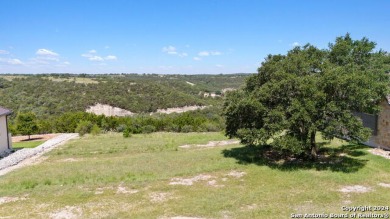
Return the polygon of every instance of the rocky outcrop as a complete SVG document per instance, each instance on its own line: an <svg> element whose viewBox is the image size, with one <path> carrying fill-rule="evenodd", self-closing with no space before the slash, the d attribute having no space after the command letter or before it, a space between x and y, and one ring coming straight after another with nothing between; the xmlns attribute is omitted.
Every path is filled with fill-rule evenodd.
<svg viewBox="0 0 390 219"><path fill-rule="evenodd" d="M98 115L113 116L131 116L135 114L131 112L121 108L115 107L109 105L101 104L97 104L93 106L91 106L85 111L91 113Z"/></svg>

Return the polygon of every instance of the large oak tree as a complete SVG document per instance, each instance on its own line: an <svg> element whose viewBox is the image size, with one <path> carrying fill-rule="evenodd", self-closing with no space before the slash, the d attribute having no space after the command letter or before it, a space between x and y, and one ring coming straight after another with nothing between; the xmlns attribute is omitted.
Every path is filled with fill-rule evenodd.
<svg viewBox="0 0 390 219"><path fill-rule="evenodd" d="M353 115L354 111L375 113L379 111L378 104L389 93L388 86L389 56L385 51L374 51L376 44L365 38L358 40L351 39L350 34L336 38L336 42L329 44L329 49L319 49L312 45L308 44L302 47L296 47L288 52L287 55L269 55L258 69L258 73L248 78L245 88L231 93L227 96L224 106L224 112L226 119L226 135L230 137L238 137L242 143L249 145L263 145L268 143L275 149L289 152L293 154L307 154L314 158L317 156L318 148L316 141L316 134L321 133L324 139L331 139L335 137L345 137L352 140L361 141L367 140L370 135L370 130L363 127L361 120Z"/></svg>

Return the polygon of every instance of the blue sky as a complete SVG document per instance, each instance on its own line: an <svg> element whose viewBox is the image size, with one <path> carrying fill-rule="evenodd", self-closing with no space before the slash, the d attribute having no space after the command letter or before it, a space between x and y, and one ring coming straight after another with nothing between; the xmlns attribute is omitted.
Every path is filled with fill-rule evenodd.
<svg viewBox="0 0 390 219"><path fill-rule="evenodd" d="M312 44L320 48L325 48L339 36L349 32L353 39L360 39L364 36L377 43L377 47L390 52L390 1L370 0L294 0L288 1L266 0L94 0L0 0L0 73L113 73L210 74L248 72L255 72L267 54L285 53L296 45Z"/></svg>

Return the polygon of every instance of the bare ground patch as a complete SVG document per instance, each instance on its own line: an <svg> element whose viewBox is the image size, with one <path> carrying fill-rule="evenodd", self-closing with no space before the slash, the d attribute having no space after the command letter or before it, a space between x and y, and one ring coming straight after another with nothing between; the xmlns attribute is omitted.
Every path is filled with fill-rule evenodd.
<svg viewBox="0 0 390 219"><path fill-rule="evenodd" d="M139 192L139 190L133 189L129 189L126 187L122 185L120 185L117 187L116 194L134 194Z"/></svg>
<svg viewBox="0 0 390 219"><path fill-rule="evenodd" d="M26 136L13 136L12 138L12 142L14 143L24 141L46 141L53 138L61 134L40 134L38 135L31 135L30 138L30 140L28 140L29 138L26 134Z"/></svg>
<svg viewBox="0 0 390 219"><path fill-rule="evenodd" d="M171 179L169 185L179 185L192 186L194 183L199 182L206 182L206 185L214 187L224 187L225 185L217 183L219 182L218 177L210 175L205 174L201 174L190 178L182 178L178 177L174 178ZM246 175L246 172L242 172L234 170L224 175L225 177L221 178L222 183L223 182L227 182L229 179L230 178L228 177L237 179L241 178Z"/></svg>
<svg viewBox="0 0 390 219"><path fill-rule="evenodd" d="M248 205L245 205L239 208L244 211L248 211L253 210L258 208L258 205L256 204L252 204Z"/></svg>
<svg viewBox="0 0 390 219"><path fill-rule="evenodd" d="M373 190L371 187L368 187L359 185L355 185L353 186L346 186L340 189L339 191L345 193L364 193L369 192Z"/></svg>
<svg viewBox="0 0 390 219"><path fill-rule="evenodd" d="M26 196L18 197L11 197L7 196L3 197L0 197L0 205L12 202L27 200L27 196L29 195L24 195Z"/></svg>
<svg viewBox="0 0 390 219"><path fill-rule="evenodd" d="M390 188L390 183L378 183L379 186L383 187Z"/></svg>
<svg viewBox="0 0 390 219"><path fill-rule="evenodd" d="M223 141L210 141L206 144L197 144L189 145L189 144L178 146L181 148L190 148L197 147L204 148L211 147L224 146L228 145L237 144L241 142L237 140L225 140Z"/></svg>
<svg viewBox="0 0 390 219"><path fill-rule="evenodd" d="M200 175L190 178L175 178L171 179L170 185L183 185L190 186L192 185L196 182L203 181L208 181L209 179L216 178L210 175L200 174Z"/></svg>
<svg viewBox="0 0 390 219"><path fill-rule="evenodd" d="M55 219L73 219L82 218L82 210L80 207L72 206L65 206L67 207L58 210L52 213L50 213L50 218Z"/></svg>
<svg viewBox="0 0 390 219"><path fill-rule="evenodd" d="M81 161L81 159L71 158L68 158L64 159L58 160L58 162L74 162Z"/></svg>
<svg viewBox="0 0 390 219"><path fill-rule="evenodd" d="M155 203L159 203L167 201L174 198L173 193L171 192L154 192L149 195L150 199L151 202Z"/></svg>
<svg viewBox="0 0 390 219"><path fill-rule="evenodd" d="M390 151L386 151L382 149L376 148L374 149L370 149L369 152L375 155L381 156L387 159L390 159Z"/></svg>
<svg viewBox="0 0 390 219"><path fill-rule="evenodd" d="M241 171L236 171L234 170L230 172L225 176L228 176L236 178L240 178L246 175L248 173Z"/></svg>

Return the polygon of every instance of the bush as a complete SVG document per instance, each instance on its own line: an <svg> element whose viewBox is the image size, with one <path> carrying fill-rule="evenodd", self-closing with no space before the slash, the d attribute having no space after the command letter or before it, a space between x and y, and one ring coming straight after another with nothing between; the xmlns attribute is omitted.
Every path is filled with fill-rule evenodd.
<svg viewBox="0 0 390 219"><path fill-rule="evenodd" d="M117 126L116 129L117 132L124 132L126 130L127 126L125 124L121 124Z"/></svg>
<svg viewBox="0 0 390 219"><path fill-rule="evenodd" d="M143 126L142 129L142 133L148 134L156 131L156 127L152 125L145 125L147 126Z"/></svg>
<svg viewBox="0 0 390 219"><path fill-rule="evenodd" d="M88 133L90 133L93 126L93 124L89 121L85 121L83 120L79 122L75 130L78 134L79 132L79 136L83 136Z"/></svg>
<svg viewBox="0 0 390 219"><path fill-rule="evenodd" d="M123 137L127 138L131 136L130 131L129 127L128 129L127 127L123 132Z"/></svg>
<svg viewBox="0 0 390 219"><path fill-rule="evenodd" d="M171 125L166 126L164 130L170 132L178 132L180 131L180 127L179 126L174 124L169 124Z"/></svg>
<svg viewBox="0 0 390 219"><path fill-rule="evenodd" d="M206 123L201 124L198 130L204 132L211 132L220 131L221 129L215 124L210 122L206 122Z"/></svg>
<svg viewBox="0 0 390 219"><path fill-rule="evenodd" d="M98 125L94 124L91 130L91 134L95 136L100 134L101 132L101 130Z"/></svg>
<svg viewBox="0 0 390 219"><path fill-rule="evenodd" d="M193 126L189 125L185 125L181 128L181 132L188 133L188 132L192 132L193 130Z"/></svg>

